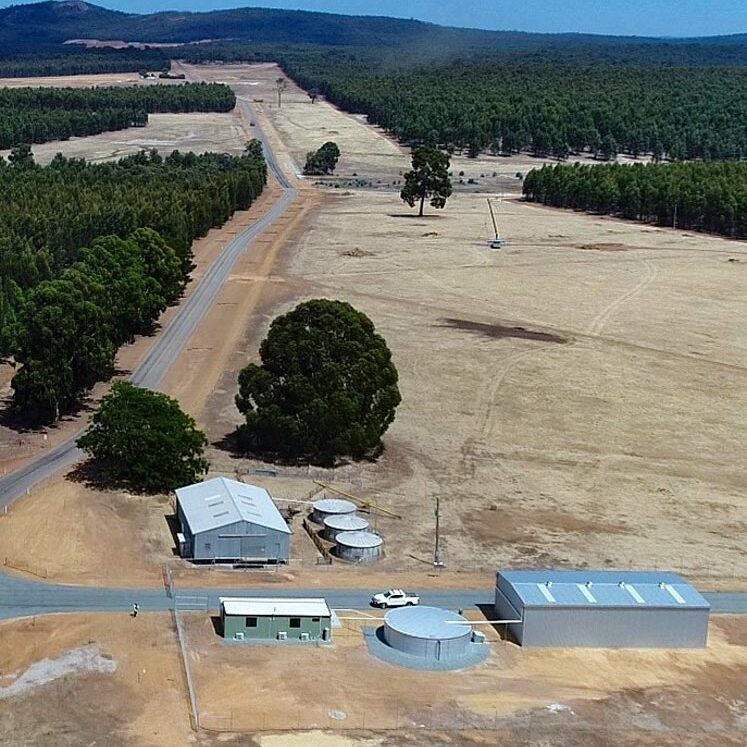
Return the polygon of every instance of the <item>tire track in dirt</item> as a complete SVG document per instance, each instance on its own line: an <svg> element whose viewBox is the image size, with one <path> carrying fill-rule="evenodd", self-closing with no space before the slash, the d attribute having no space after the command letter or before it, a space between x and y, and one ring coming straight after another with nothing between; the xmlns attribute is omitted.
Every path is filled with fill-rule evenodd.
<svg viewBox="0 0 747 747"><path fill-rule="evenodd" d="M601 332L606 324L612 316L622 305L638 296L643 290L655 280L658 275L658 271L655 265L649 260L644 258L642 261L646 269L646 275L636 285L636 286L613 301L594 317L585 330L585 334L593 336L598 336Z"/></svg>

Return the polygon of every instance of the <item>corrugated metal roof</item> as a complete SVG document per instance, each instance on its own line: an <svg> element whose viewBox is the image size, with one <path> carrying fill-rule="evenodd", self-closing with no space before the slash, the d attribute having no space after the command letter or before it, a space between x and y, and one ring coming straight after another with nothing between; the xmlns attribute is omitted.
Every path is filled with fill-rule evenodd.
<svg viewBox="0 0 747 747"><path fill-rule="evenodd" d="M689 584L676 574L651 571L593 571L521 570L517 571L502 571L497 574L508 582L525 606L540 607L566 606L577 607L641 607L710 608L709 603Z"/></svg>
<svg viewBox="0 0 747 747"><path fill-rule="evenodd" d="M470 633L472 628L468 621L464 617L448 610L427 606L415 606L411 607L403 607L391 610L385 615L385 623L388 627L405 635L427 639L448 639L459 638Z"/></svg>
<svg viewBox="0 0 747 747"><path fill-rule="evenodd" d="M219 601L226 615L249 616L261 617L266 616L331 617L331 612L324 598L242 598L220 597Z"/></svg>
<svg viewBox="0 0 747 747"><path fill-rule="evenodd" d="M264 488L221 477L177 489L176 494L190 528L194 534L243 521L290 534L291 531L275 505L270 495Z"/></svg>
<svg viewBox="0 0 747 747"><path fill-rule="evenodd" d="M383 544L382 538L372 532L366 531L346 531L338 534L335 539L338 545L343 545L348 547L361 548L371 548L378 547Z"/></svg>

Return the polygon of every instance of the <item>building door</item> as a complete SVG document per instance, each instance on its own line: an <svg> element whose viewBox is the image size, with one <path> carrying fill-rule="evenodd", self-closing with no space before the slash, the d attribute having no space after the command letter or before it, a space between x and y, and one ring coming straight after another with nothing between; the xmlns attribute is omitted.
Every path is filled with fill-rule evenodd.
<svg viewBox="0 0 747 747"><path fill-rule="evenodd" d="M265 558L266 556L264 542L264 538L260 537L250 537L241 537L241 558Z"/></svg>

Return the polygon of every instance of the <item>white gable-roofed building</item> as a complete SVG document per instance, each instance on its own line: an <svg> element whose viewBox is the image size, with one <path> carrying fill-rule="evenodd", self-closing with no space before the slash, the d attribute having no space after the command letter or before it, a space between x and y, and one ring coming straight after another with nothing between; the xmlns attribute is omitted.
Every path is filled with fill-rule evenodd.
<svg viewBox="0 0 747 747"><path fill-rule="evenodd" d="M262 563L274 563L287 562L290 555L290 529L269 494L264 488L225 478L215 478L203 482L177 489L177 516L180 526L179 542L181 555L196 561L211 562L240 561Z"/></svg>

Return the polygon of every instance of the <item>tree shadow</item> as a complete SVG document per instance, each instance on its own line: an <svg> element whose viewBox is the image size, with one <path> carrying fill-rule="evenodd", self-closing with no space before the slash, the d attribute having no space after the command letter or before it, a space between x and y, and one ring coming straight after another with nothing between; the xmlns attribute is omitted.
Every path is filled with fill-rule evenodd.
<svg viewBox="0 0 747 747"><path fill-rule="evenodd" d="M86 459L65 475L65 479L93 490L123 490L136 495L146 496L163 494L164 490L150 490L138 487L127 480L112 477L105 466L94 459Z"/></svg>

